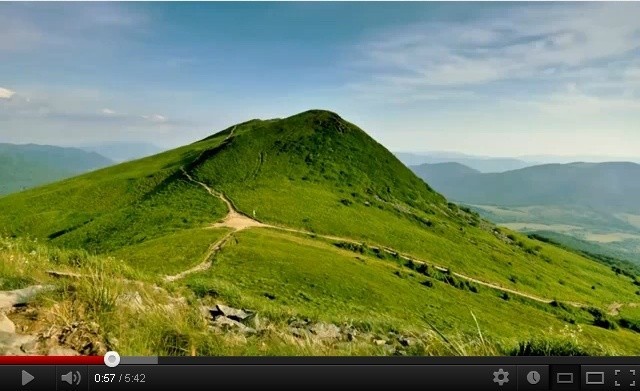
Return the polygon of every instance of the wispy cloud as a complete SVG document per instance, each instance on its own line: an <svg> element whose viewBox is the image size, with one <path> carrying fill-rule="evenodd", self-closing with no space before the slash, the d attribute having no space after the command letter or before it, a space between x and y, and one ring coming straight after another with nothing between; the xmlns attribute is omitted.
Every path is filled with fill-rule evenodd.
<svg viewBox="0 0 640 391"><path fill-rule="evenodd" d="M103 98L99 93L89 90L73 90L69 91L51 90L44 92L34 91L28 95L20 94L5 88L0 88L0 121L28 121L32 120L67 123L94 125L98 124L126 128L134 128L140 131L147 129L169 129L190 124L190 121L173 120L164 115L156 113L148 114L129 113L106 107L100 109L94 108Z"/></svg>
<svg viewBox="0 0 640 391"><path fill-rule="evenodd" d="M15 96L15 91L13 91L9 89L1 87L0 88L0 99L11 99L14 94Z"/></svg>
<svg viewBox="0 0 640 391"><path fill-rule="evenodd" d="M600 64L628 57L640 48L639 32L640 4L626 3L625 4L515 5L502 10L502 14L479 13L475 21L417 24L382 32L360 44L360 55L353 65L363 76L353 85L358 89L365 89L370 86L383 89L390 94L420 97L426 95L447 96L443 91L481 91L483 87L500 82L551 82L574 78L574 74L586 68L595 66L607 69ZM637 67L625 70L623 63L618 71L628 72L630 77L637 75Z"/></svg>
<svg viewBox="0 0 640 391"><path fill-rule="evenodd" d="M640 112L640 100L633 97L601 95L586 92L582 90L574 83L569 83L565 89L554 92L542 98L533 98L525 102L545 114L554 116L571 117L582 120L589 117L606 115L615 116L627 112Z"/></svg>
<svg viewBox="0 0 640 391"><path fill-rule="evenodd" d="M151 115L145 115L139 116L142 118L149 121L157 123L164 123L168 122L168 118L162 115L157 114L153 114Z"/></svg>
<svg viewBox="0 0 640 391"><path fill-rule="evenodd" d="M106 46L110 40L105 37L116 36L122 32L142 28L149 20L148 15L117 3L53 4L40 3L36 4L28 3L5 3L0 5L0 54L5 53L27 52L45 47L71 48L94 43L96 38L101 37L100 42L102 47Z"/></svg>

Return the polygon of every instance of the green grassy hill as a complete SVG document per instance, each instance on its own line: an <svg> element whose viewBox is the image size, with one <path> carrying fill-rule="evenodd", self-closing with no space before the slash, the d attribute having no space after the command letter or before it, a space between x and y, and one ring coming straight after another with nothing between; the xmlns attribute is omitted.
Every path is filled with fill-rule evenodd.
<svg viewBox="0 0 640 391"><path fill-rule="evenodd" d="M171 338L145 344L130 329L116 328L118 350L128 353L227 354L393 354L375 341L389 340L389 334L411 336L420 343L400 349L409 354L640 354L640 335L628 327L635 319L622 320L608 308L633 307L640 298L635 274L626 274L567 250L493 226L474 213L447 202L362 130L331 112L313 110L284 119L254 120L233 126L202 141L147 158L115 166L47 186L0 198L0 230L11 236L36 238L48 248L63 247L68 251L87 251L123 264L130 273L129 278L165 288L196 307L218 303L256 310L264 323L259 333L244 343L229 335L222 351L213 347L220 336L208 336L195 324L170 331ZM357 331L356 340L321 342L292 335L294 319L331 323ZM10 267L1 271L16 282L25 277ZM28 277L24 283L41 282L47 276ZM64 266L82 270L82 262ZM239 212L229 214L227 203ZM106 329L116 327L104 320ZM48 268L56 264L45 258Z"/></svg>
<svg viewBox="0 0 640 391"><path fill-rule="evenodd" d="M18 191L51 182L106 166L111 165L112 161L96 153L87 152L74 148L66 148L53 146L32 144L20 145L0 143L0 195Z"/></svg>

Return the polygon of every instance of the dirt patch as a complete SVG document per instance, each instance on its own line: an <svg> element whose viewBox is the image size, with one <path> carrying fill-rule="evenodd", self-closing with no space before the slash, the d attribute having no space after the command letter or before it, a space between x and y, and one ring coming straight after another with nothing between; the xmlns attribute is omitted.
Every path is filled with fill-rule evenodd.
<svg viewBox="0 0 640 391"><path fill-rule="evenodd" d="M269 226L246 216L235 211L231 209L225 218L220 222L213 224L212 227L217 228L230 228L236 231L254 227L269 227Z"/></svg>
<svg viewBox="0 0 640 391"><path fill-rule="evenodd" d="M619 315L620 311L620 310L623 306L623 304L619 303L613 303L608 307L607 311L609 315L615 316Z"/></svg>

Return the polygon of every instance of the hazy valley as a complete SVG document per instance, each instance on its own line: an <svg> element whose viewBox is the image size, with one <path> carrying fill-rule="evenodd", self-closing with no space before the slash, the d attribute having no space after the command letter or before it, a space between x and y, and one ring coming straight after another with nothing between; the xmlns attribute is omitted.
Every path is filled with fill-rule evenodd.
<svg viewBox="0 0 640 391"><path fill-rule="evenodd" d="M427 164L412 167L415 173L449 198L470 206L484 217L498 224L515 230L543 235L554 240L592 253L630 260L640 264L640 205L637 200L640 193L640 165L629 162L549 164L496 173L485 174L456 162Z"/></svg>

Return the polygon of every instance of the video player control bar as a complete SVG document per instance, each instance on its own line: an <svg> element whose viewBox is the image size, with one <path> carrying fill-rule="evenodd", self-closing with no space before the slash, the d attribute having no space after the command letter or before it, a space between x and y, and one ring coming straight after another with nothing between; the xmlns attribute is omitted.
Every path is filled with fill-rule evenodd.
<svg viewBox="0 0 640 391"><path fill-rule="evenodd" d="M113 367L104 365L58 366L42 365L27 366L9 365L0 366L0 377L3 381L3 389L29 391L49 390L66 391L187 389L192 390L263 388L292 389L327 389L349 387L373 389L410 389L499 391L504 390L640 390L640 366L576 365L390 365L383 364L373 365L288 364L260 365L219 364L213 365L132 365L123 364Z"/></svg>

